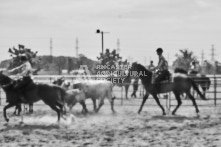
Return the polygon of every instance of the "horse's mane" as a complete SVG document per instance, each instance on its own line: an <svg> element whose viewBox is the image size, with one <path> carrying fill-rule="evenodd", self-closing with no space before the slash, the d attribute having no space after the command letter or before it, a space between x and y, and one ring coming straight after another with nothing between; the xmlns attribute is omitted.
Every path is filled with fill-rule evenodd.
<svg viewBox="0 0 221 147"><path fill-rule="evenodd" d="M152 76L152 72L146 69L143 65L136 63L135 63L131 66L133 67L134 66L139 75L140 78L143 84L150 83L151 83Z"/></svg>
<svg viewBox="0 0 221 147"><path fill-rule="evenodd" d="M148 74L148 75L152 75L152 72L146 69L143 65L136 63L137 69L140 71L142 71Z"/></svg>

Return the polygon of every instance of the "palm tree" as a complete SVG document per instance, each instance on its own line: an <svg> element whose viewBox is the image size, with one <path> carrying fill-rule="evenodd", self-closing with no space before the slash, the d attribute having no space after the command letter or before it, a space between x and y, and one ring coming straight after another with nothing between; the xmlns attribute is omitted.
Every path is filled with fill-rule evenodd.
<svg viewBox="0 0 221 147"><path fill-rule="evenodd" d="M188 71L190 67L191 62L196 60L197 59L196 56L194 56L192 51L188 51L188 49L180 49L179 52L180 50L180 54L176 54L177 59L173 62L173 67L176 68L183 68L183 69Z"/></svg>

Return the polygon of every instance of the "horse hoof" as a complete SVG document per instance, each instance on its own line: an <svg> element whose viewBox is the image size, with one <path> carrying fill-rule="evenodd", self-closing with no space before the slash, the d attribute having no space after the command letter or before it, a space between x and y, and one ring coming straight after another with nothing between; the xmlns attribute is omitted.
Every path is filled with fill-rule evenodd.
<svg viewBox="0 0 221 147"><path fill-rule="evenodd" d="M9 122L9 119L6 119L6 122Z"/></svg>
<svg viewBox="0 0 221 147"><path fill-rule="evenodd" d="M67 120L67 118L63 116L62 118L65 120Z"/></svg>
<svg viewBox="0 0 221 147"><path fill-rule="evenodd" d="M172 112L172 115L175 115L175 112Z"/></svg>
<svg viewBox="0 0 221 147"><path fill-rule="evenodd" d="M166 115L165 111L164 113L163 111L163 115Z"/></svg>
<svg viewBox="0 0 221 147"><path fill-rule="evenodd" d="M20 120L19 125L24 125L24 123L25 122L21 121Z"/></svg>
<svg viewBox="0 0 221 147"><path fill-rule="evenodd" d="M9 125L8 122L6 123L4 123L3 126L8 126Z"/></svg>

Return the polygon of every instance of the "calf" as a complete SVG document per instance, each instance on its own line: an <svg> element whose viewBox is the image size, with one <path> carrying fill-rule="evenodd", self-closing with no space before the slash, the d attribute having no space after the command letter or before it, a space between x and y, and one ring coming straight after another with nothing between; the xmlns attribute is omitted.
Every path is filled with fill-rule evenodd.
<svg viewBox="0 0 221 147"><path fill-rule="evenodd" d="M82 106L83 108L82 112L87 112L87 109L85 103L85 94L83 90L79 89L70 89L72 90L67 90L66 93L66 95L64 99L65 99L65 110L67 105L67 108L68 106L70 111L71 111L73 106L77 103L79 102Z"/></svg>

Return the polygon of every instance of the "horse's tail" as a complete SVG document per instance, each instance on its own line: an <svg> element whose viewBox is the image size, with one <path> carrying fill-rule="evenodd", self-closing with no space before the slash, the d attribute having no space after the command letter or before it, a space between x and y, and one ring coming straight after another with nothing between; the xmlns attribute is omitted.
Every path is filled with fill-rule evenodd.
<svg viewBox="0 0 221 147"><path fill-rule="evenodd" d="M209 78L207 76L206 87L207 90L210 88L211 82Z"/></svg>
<svg viewBox="0 0 221 147"><path fill-rule="evenodd" d="M195 82L191 79L189 78L194 89L200 96L203 100L206 100L205 96L201 93L198 87Z"/></svg>

